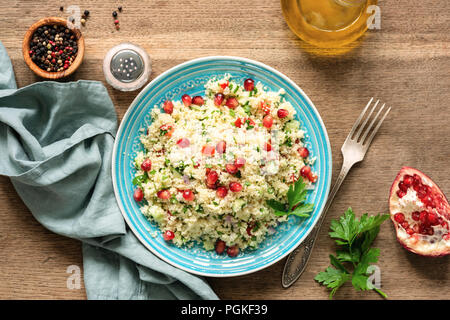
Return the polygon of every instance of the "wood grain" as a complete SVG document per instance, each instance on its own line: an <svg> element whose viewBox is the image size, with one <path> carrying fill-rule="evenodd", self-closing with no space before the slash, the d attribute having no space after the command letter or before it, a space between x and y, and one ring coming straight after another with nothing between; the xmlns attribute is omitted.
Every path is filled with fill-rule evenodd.
<svg viewBox="0 0 450 320"><path fill-rule="evenodd" d="M236 55L261 61L279 70L298 83L315 104L326 124L332 147L335 177L342 162L340 147L357 116L370 97L375 95L394 108L380 130L363 162L352 169L330 209L306 272L296 284L286 290L281 288L280 279L284 260L256 274L233 278L208 280L219 296L225 299L328 299L328 291L313 281L314 275L328 266L328 256L335 248L327 234L331 218L339 217L350 205L358 214L388 212L388 188L402 165L417 167L429 175L450 195L450 133L448 103L450 97L449 2L436 0L410 1L380 1L382 23L381 30L371 31L348 54L338 57L321 56L292 33L284 22L278 1L262 0L257 2L232 0L210 1L107 1L78 1L82 11L87 8L91 13L83 31L86 47L85 59L77 72L66 80L90 79L104 82L114 102L120 120L138 92L125 93L114 90L105 83L102 72L102 60L108 49L124 41L130 41L145 48L153 60L153 78L172 66L190 59L210 55ZM8 179L0 177L0 299L86 299L84 290L69 290L66 286L68 265L82 266L80 243L48 232L36 221L17 195ZM392 225L386 222L375 244L381 251L380 262L382 289L393 299L448 299L447 290L450 285L449 258L427 259L407 252L397 243ZM0 1L0 39L6 47L12 60L19 87L40 81L26 66L21 55L22 39L29 26L42 17L53 15L68 16L58 11L60 3L67 7L70 2L36 1ZM335 297L342 299L377 299L378 295L372 292L356 292L349 286L343 286ZM125 8L119 16L121 31L115 30L111 13L119 4Z"/></svg>

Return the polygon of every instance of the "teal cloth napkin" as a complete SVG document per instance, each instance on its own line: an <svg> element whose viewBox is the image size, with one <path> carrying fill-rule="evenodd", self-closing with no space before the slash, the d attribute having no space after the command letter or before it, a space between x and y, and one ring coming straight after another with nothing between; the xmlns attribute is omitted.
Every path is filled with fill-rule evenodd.
<svg viewBox="0 0 450 320"><path fill-rule="evenodd" d="M0 41L0 149L0 174L10 177L14 187L35 218L44 226L55 233L82 241L84 280L88 299L217 299L216 295L204 279L176 268L159 259L144 247L126 226L115 199L111 180L111 164L112 152L117 126L117 116L112 102L105 87L98 81L81 81L66 83L42 81L17 90L11 63L5 48Z"/></svg>

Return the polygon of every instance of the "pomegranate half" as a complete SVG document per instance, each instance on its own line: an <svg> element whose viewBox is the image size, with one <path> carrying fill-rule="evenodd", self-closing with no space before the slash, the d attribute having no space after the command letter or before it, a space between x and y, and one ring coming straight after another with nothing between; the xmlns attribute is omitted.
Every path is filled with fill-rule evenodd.
<svg viewBox="0 0 450 320"><path fill-rule="evenodd" d="M444 256L450 254L450 234L449 230L450 220L450 206L444 194L434 182L427 175L416 169L409 167L403 167L396 177L390 191L389 207L392 220L395 226L398 240L406 249L419 255L435 257Z"/></svg>

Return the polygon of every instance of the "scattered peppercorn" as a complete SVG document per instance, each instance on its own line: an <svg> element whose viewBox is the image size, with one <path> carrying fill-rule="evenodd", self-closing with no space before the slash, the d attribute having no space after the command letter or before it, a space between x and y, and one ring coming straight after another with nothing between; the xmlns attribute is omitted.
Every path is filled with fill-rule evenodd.
<svg viewBox="0 0 450 320"><path fill-rule="evenodd" d="M118 16L116 15L118 15L116 11L114 11L113 10L112 15L114 18Z"/></svg>
<svg viewBox="0 0 450 320"><path fill-rule="evenodd" d="M119 12L122 12L122 6L119 6L118 8Z"/></svg>
<svg viewBox="0 0 450 320"><path fill-rule="evenodd" d="M84 11L84 16L87 17L89 16L90 12L87 10Z"/></svg>
<svg viewBox="0 0 450 320"><path fill-rule="evenodd" d="M38 28L34 33L31 39L29 53L32 60L38 67L49 72L55 72L62 71L68 68L74 61L78 51L77 40L73 32L65 26L59 25L47 25Z"/></svg>
<svg viewBox="0 0 450 320"><path fill-rule="evenodd" d="M62 6L60 6L59 10L62 11L64 11L64 7Z"/></svg>
<svg viewBox="0 0 450 320"><path fill-rule="evenodd" d="M80 21L83 26L85 25L86 21L83 17Z"/></svg>

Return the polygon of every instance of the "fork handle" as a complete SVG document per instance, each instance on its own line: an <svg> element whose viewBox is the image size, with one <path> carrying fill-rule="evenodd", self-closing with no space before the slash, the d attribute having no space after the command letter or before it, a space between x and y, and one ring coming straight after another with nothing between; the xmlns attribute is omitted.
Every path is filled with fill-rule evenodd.
<svg viewBox="0 0 450 320"><path fill-rule="evenodd" d="M344 162L339 175L330 193L322 213L313 229L300 245L289 255L284 267L282 278L282 287L287 288L297 281L305 269L309 259L321 226L325 218L327 212L335 196L341 185L354 163L347 162L344 157Z"/></svg>

